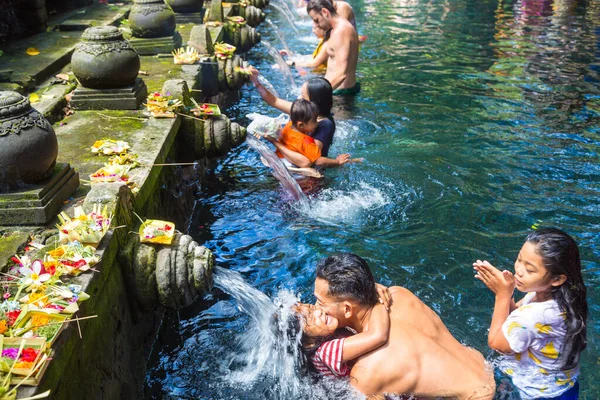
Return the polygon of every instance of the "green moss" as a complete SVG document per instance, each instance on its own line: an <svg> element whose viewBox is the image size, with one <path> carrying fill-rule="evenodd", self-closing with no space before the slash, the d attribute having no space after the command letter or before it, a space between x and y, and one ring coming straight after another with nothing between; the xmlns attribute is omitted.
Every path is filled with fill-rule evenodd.
<svg viewBox="0 0 600 400"><path fill-rule="evenodd" d="M30 232L24 232L16 231L7 234L4 236L0 237L0 269L4 270L8 261L13 256L28 242L30 237Z"/></svg>

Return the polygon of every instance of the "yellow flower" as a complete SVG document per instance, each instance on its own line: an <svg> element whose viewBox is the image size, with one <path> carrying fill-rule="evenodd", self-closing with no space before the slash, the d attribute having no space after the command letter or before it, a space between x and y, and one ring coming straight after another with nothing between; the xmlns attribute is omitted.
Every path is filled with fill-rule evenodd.
<svg viewBox="0 0 600 400"><path fill-rule="evenodd" d="M546 357L553 359L558 359L558 358L560 354L556 348L555 348L553 343L551 340L547 345L542 348L540 352Z"/></svg>
<svg viewBox="0 0 600 400"><path fill-rule="evenodd" d="M0 334L4 334L7 330L7 324L6 320L2 320L1 322L0 320Z"/></svg>
<svg viewBox="0 0 600 400"><path fill-rule="evenodd" d="M533 326L537 329L538 333L544 334L548 334L553 331L552 327L551 326L546 324L537 323Z"/></svg>
<svg viewBox="0 0 600 400"><path fill-rule="evenodd" d="M505 370L505 373L511 376L514 374L514 370L509 368L510 369Z"/></svg>

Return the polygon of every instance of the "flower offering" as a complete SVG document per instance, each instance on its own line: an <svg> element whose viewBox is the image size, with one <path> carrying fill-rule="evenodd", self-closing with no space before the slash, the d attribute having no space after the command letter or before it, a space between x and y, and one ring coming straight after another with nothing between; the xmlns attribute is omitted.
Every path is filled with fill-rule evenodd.
<svg viewBox="0 0 600 400"><path fill-rule="evenodd" d="M77 241L84 244L88 244L95 247L100 241L109 228L113 216L107 212L106 206L102 207L98 203L91 212L86 214L81 207L74 207L74 218L70 218L66 213L62 212L58 216L60 223L56 225L59 230L59 237L62 243L65 243Z"/></svg>
<svg viewBox="0 0 600 400"><path fill-rule="evenodd" d="M142 224L139 231L140 237L140 241L145 243L166 244L171 244L175 230L175 225L171 222L149 219Z"/></svg>
<svg viewBox="0 0 600 400"><path fill-rule="evenodd" d="M125 153L131 148L129 144L125 141L107 139L98 140L92 145L91 152L94 154L101 154L106 155L121 154Z"/></svg>
<svg viewBox="0 0 600 400"><path fill-rule="evenodd" d="M183 64L190 65L195 63L200 60L200 54L193 47L187 46L189 47L183 48L183 47L175 50L172 52L174 59L174 64L180 65Z"/></svg>
<svg viewBox="0 0 600 400"><path fill-rule="evenodd" d="M148 111L150 111L151 115L156 118L175 118L175 112L184 104L179 100L173 99L170 93L164 94L157 92L155 92L150 94L147 98L146 106Z"/></svg>
<svg viewBox="0 0 600 400"><path fill-rule="evenodd" d="M215 56L219 59L223 60L228 58L232 58L236 49L236 47L228 44L220 42L221 43L216 43L214 46Z"/></svg>

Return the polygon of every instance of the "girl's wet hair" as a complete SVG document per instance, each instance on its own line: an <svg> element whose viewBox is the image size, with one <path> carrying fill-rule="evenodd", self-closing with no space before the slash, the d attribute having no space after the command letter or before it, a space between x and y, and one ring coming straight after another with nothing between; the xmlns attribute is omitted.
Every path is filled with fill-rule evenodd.
<svg viewBox="0 0 600 400"><path fill-rule="evenodd" d="M580 257L578 247L573 238L563 231L555 228L538 229L529 235L526 241L536 245L536 253L541 256L545 268L551 276L565 275L567 279L561 286L552 286L552 297L558 303L559 307L566 315L567 332L564 347L561 352L567 355L563 366L563 370L572 369L578 365L580 355L587 345L586 329L588 314L588 306L586 296L586 288L582 278Z"/></svg>
<svg viewBox="0 0 600 400"><path fill-rule="evenodd" d="M333 90L331 84L327 79L320 77L316 77L307 81L307 90L310 101L317 105L318 109L318 115L322 117L331 118L332 114L331 111L333 104Z"/></svg>
<svg viewBox="0 0 600 400"><path fill-rule="evenodd" d="M319 375L317 371L314 367L311 361L311 357L317 350L321 344L329 340L333 339L333 335L321 336L317 337L305 335L304 332L304 327L308 323L298 307L294 307L295 313L290 316L288 322L288 335L295 337L300 331L301 333L300 348L302 356L302 368L304 372Z"/></svg>

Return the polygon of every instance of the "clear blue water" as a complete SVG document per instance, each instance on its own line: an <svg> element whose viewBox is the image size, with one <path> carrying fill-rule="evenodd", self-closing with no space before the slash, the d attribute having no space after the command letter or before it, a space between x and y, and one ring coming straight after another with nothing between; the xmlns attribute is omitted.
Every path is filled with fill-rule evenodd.
<svg viewBox="0 0 600 400"><path fill-rule="evenodd" d="M315 262L335 251L352 251L367 259L380 282L405 286L433 308L459 340L480 350L492 360L495 356L485 345L494 296L473 278L472 261L485 258L500 268L511 269L517 253L533 224L561 226L579 242L590 303L589 345L582 358L581 399L600 399L599 287L600 223L600 59L600 3L596 1L532 1L404 0L368 1L352 0L361 34L369 36L362 48L358 71L363 90L357 98L338 102L335 114L339 126L330 155L348 152L366 162L327 171L326 181L303 186L311 198L310 210L297 211L254 151L245 145L232 152L204 181L188 232L216 253L220 266L241 273L250 285L273 297L285 288L311 302ZM238 351L233 341L250 322L231 297L218 290L195 305L166 319L162 342L151 359L147 381L148 398L278 398L266 389L272 382L265 380L243 388L217 381L234 367L223 362L224 356ZM295 53L310 54L314 46L308 19L298 20L301 36L294 34L280 14L267 11ZM271 68L275 62L260 45L246 56L286 98L296 97L280 72ZM249 85L242 89L242 100L226 113L244 125L249 111L277 116ZM265 39L281 49L276 35L263 24L259 29ZM298 83L309 77L292 70Z"/></svg>

